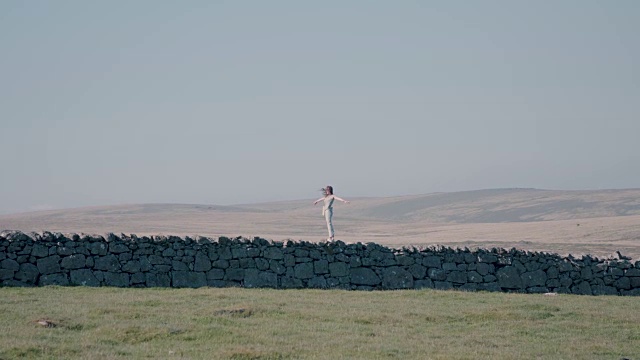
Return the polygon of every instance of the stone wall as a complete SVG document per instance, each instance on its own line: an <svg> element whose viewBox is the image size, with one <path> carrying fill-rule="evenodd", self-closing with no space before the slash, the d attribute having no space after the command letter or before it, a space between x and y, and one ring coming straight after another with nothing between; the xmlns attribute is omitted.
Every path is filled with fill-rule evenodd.
<svg viewBox="0 0 640 360"><path fill-rule="evenodd" d="M640 295L640 260L634 263L620 255L608 259L563 257L553 254L500 249L480 250L441 248L418 249L414 248L392 249L372 243L362 244L291 242L273 242L263 239L196 238L168 236L141 237L109 234L105 236L51 233L25 233L5 230L0 235L0 286L42 286L46 285L140 287L264 287L285 289L294 288L329 288L354 290L419 289L424 288L539 293L551 292L596 295Z"/></svg>

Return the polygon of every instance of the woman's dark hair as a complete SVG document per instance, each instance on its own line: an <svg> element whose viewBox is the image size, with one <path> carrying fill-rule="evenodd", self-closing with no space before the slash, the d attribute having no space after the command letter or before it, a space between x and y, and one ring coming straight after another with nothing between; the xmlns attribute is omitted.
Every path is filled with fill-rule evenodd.
<svg viewBox="0 0 640 360"><path fill-rule="evenodd" d="M333 195L333 187L331 186L327 186L321 190L324 196Z"/></svg>

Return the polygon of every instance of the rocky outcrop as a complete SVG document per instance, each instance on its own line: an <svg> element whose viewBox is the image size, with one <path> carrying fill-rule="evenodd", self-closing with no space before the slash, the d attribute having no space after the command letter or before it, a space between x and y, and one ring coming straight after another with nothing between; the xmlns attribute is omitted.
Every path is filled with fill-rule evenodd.
<svg viewBox="0 0 640 360"><path fill-rule="evenodd" d="M562 257L556 254L500 249L476 250L435 247L423 249L412 248L392 249L372 243L345 244L341 242L326 244L303 242L274 242L259 238L245 239L161 236L145 237L109 234L105 236L43 232L26 234L16 231L5 231L0 234L0 286L42 286L47 285L137 287L223 287L234 286L252 288L304 288L366 290L421 289L425 288L533 293L557 292L590 295L640 295L640 261L634 263L620 254L606 260L585 256L580 258Z"/></svg>

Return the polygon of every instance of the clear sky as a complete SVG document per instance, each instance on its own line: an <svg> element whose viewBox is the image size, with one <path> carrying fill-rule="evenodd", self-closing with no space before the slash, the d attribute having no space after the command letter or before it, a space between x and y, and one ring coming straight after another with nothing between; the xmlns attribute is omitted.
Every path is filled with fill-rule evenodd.
<svg viewBox="0 0 640 360"><path fill-rule="evenodd" d="M318 189L331 183L341 197L402 195L504 187L530 187L550 189L640 188L640 1L200 1L39 1L3 0L0 6L0 213L56 208L129 203L167 203L232 204L319 197Z"/></svg>

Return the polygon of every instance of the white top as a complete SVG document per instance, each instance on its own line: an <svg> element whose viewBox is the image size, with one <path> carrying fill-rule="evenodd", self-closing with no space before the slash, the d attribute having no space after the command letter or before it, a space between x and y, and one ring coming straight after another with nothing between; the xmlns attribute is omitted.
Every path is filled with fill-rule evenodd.
<svg viewBox="0 0 640 360"><path fill-rule="evenodd" d="M344 202L344 203L348 203L350 202L332 194L323 197L319 199L314 202L314 205L321 201L325 202L324 203L323 208L323 216L327 210L332 210L333 206L334 200L338 200Z"/></svg>
<svg viewBox="0 0 640 360"><path fill-rule="evenodd" d="M329 195L325 197L324 196L323 202L324 200L323 213L322 211L323 215L328 210L332 210L333 205L335 198L335 196L333 195Z"/></svg>

